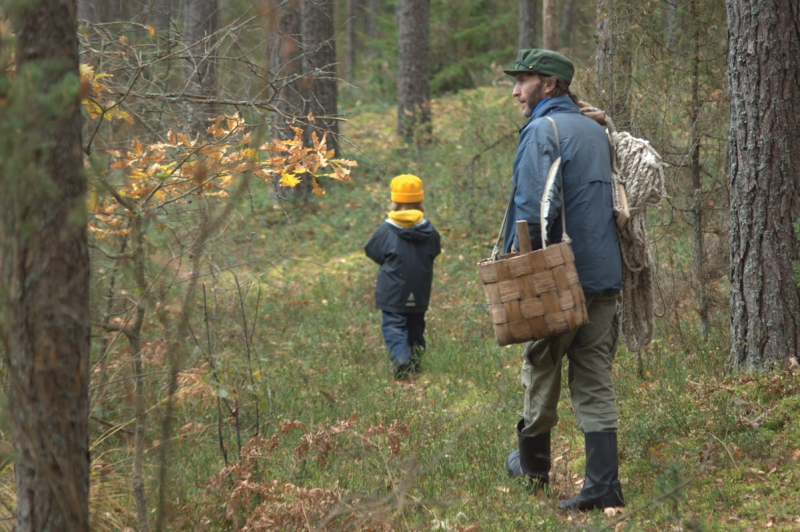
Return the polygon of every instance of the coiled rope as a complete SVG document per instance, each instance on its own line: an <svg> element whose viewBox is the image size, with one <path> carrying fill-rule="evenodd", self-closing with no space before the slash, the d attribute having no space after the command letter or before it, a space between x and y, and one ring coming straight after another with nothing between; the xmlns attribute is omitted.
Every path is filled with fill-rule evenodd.
<svg viewBox="0 0 800 532"><path fill-rule="evenodd" d="M623 275L622 331L630 350L639 353L652 342L654 331L656 281L647 228L647 206L658 206L666 196L664 166L661 158L647 140L635 137L626 132L617 132L613 122L603 111L583 102L578 102L582 114L598 122L606 129L611 148L614 207L616 213L620 212L621 206L617 183L621 183L624 187L630 218L623 228L617 227L624 266Z"/></svg>

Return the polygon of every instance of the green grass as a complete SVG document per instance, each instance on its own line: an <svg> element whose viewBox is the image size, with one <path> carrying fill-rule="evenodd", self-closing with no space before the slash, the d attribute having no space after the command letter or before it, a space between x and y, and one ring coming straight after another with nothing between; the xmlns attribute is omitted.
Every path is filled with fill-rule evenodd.
<svg viewBox="0 0 800 532"><path fill-rule="evenodd" d="M360 161L352 183L325 183L326 196L306 206L282 201L275 209L267 189L257 182L225 230L207 249L206 305L201 298L189 312L193 335L185 340L194 350L181 381L175 438L169 463L170 493L167 509L172 530L239 531L254 514L274 520L274 530L316 529L334 511L328 530L400 530L517 531L601 530L619 519L598 513L571 517L556 510L558 500L575 492L584 464L582 440L565 390L559 407L560 423L554 432L552 491L547 499L530 494L524 483L507 478L504 459L516 446L515 426L524 406L519 376L521 347L496 347L474 264L489 255L507 199L518 117L504 87L465 91L434 102L434 141L426 149L401 145L394 137L393 107L353 105L343 132L358 148L347 148L346 156ZM662 263L663 306L678 310L658 322L657 338L643 358L641 378L637 356L620 347L614 371L620 409L620 472L631 517L611 529L634 531L693 530L796 530L798 514L800 376L786 372L770 376L728 376L725 371L728 346L725 312L716 312L711 341L703 343L685 286L679 285ZM389 178L408 171L424 178L426 214L442 234L443 255L436 261L423 373L410 384L395 383L380 332L380 312L373 308L373 293L377 267L363 255L362 246L386 216ZM103 495L92 506L101 530L135 525L132 495L124 489L130 474L131 441L93 423L94 493ZM121 341L108 360L113 384L103 415L117 424L132 418L128 355ZM156 372L148 377L148 493L154 509L159 429L167 378ZM147 372L164 370L163 347L172 330L153 321L146 329ZM671 249L680 226L658 241L658 257L688 264L685 249ZM248 365L236 279L243 291L249 331L255 326ZM221 426L230 468L226 467L219 447L217 395L225 395ZM239 447L252 442L250 459L238 462ZM163 296L177 299L184 285L177 285ZM157 249L151 270L159 271ZM208 331L202 316L209 312Z"/></svg>
<svg viewBox="0 0 800 532"><path fill-rule="evenodd" d="M363 150L353 155L361 162L353 183L328 186L326 197L313 205L313 215L268 209L256 213L264 226L263 248L254 247L252 256L270 262L270 267L254 267L248 280L265 289L253 344L264 369L254 390L234 384L245 380L241 337L231 340L224 369L240 404L240 428L252 434L257 400L261 435L278 442L272 449L262 448L250 480L324 490L347 502L331 529L400 530L599 530L615 520L598 513L573 518L556 510L558 498L573 493L583 468L582 440L565 391L559 409L561 422L554 433L553 491L547 500L530 495L523 483L506 478L505 457L516 445L514 426L521 414L520 347L498 348L494 342L475 269L476 262L489 254L506 199L514 148L514 121L503 88L466 91L435 103L436 126L433 144L425 150L400 146L394 138L392 109L353 109L344 133ZM629 510L636 512L615 530L725 530L796 529L800 506L795 496L799 473L796 419L800 414L800 377L791 374L737 379L725 375L728 338L720 333L703 344L691 314L684 314L679 329L666 319L659 323L658 337L642 362L644 377L639 378L637 357L621 347L615 367L615 384L619 395L621 470ZM402 172L419 173L425 182L427 215L442 233L444 253L436 262L423 373L409 385L394 383L380 333L380 313L372 307L376 268L360 250L385 215L389 177ZM228 530L260 511L285 524L304 511L311 529L321 523L328 507L316 508L299 493L283 489L281 496L254 495L252 500L227 514L237 472L233 472L209 493L202 489L224 466L218 449L213 398L184 410L185 422L199 419L212 427L198 439L184 439L175 457L184 528L206 516L209 530ZM275 436L283 421L301 421L304 427ZM307 453L296 452L304 438L312 442ZM234 439L226 434L230 457L235 456ZM347 419L347 428L329 429ZM247 303L254 305L252 287Z"/></svg>

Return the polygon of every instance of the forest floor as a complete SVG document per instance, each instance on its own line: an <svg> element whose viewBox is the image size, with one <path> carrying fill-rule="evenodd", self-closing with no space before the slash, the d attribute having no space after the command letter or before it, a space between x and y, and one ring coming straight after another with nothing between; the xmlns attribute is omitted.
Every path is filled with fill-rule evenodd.
<svg viewBox="0 0 800 532"><path fill-rule="evenodd" d="M723 326L703 342L688 309L682 321L661 320L653 346L639 358L621 343L613 370L620 411L620 474L627 506L614 512L573 515L557 510L558 501L579 491L584 467L583 442L565 389L559 407L560 423L554 432L552 487L547 495L530 493L524 482L507 478L505 456L516 447L515 425L521 414L520 346L501 348L495 344L475 264L490 253L505 203L518 121L504 106L513 107L504 92L489 87L434 102L434 142L422 149L400 146L394 138L394 113L391 107L346 107L350 121L344 125L347 157L360 161L352 182L326 187L326 195L307 208L273 209L265 192L258 192L231 224L253 238L218 245L217 253L239 253L252 268L235 279L248 289L238 302L232 274L220 274L216 288L215 325L202 324L203 306L199 304L196 337L215 337L213 354L197 348L180 380L177 434L170 459L171 494L164 510L174 530L266 530L505 531L528 530L725 531L800 530L800 373L789 371L766 375L727 375L728 337ZM362 247L386 215L389 178L405 171L421 175L426 189L426 214L442 235L443 254L436 260L423 372L410 382L395 382L380 334L380 312L373 308L376 266L363 255ZM95 530L136 529L130 481L131 438L93 424L93 517ZM151 382L153 411L147 456L150 496L153 505L158 456L158 409L165 394L163 381ZM147 371L163 369L164 354L156 331L149 332ZM14 469L6 463L0 500L8 504ZM129 409L119 408L114 421L128 427ZM250 337L244 340L242 315L247 319ZM119 356L120 373L130 364Z"/></svg>

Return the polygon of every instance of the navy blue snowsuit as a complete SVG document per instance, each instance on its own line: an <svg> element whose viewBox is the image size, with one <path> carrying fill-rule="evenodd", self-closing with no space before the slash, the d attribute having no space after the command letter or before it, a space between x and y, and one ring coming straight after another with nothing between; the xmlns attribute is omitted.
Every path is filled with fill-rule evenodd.
<svg viewBox="0 0 800 532"><path fill-rule="evenodd" d="M410 228L401 227L388 219L378 229L365 246L366 255L380 265L375 293L376 307L383 312L382 331L393 363L396 368L410 363L414 346L425 347L424 332L425 325L424 316L429 304L433 275L433 260L441 253L440 236L431 223L424 219L418 224Z"/></svg>

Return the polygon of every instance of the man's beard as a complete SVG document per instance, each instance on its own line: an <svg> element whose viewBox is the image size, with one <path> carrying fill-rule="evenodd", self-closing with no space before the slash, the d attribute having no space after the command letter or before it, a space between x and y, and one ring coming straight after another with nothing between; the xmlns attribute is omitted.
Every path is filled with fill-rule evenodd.
<svg viewBox="0 0 800 532"><path fill-rule="evenodd" d="M526 102L526 108L523 114L527 119L532 115L533 111L540 102L545 99L544 88L541 84L532 92Z"/></svg>

